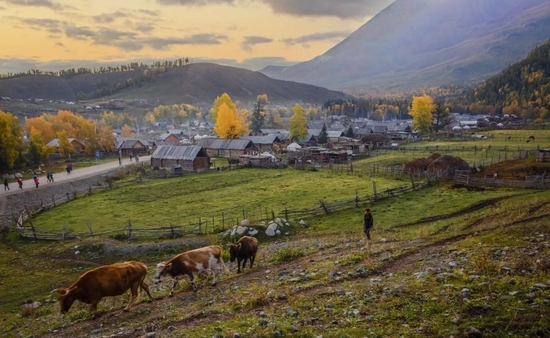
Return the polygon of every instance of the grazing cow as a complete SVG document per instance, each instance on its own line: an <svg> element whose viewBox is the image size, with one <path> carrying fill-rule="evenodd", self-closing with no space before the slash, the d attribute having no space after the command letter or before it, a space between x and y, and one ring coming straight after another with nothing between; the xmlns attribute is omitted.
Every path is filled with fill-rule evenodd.
<svg viewBox="0 0 550 338"><path fill-rule="evenodd" d="M241 271L241 261L243 261L242 269L244 269L248 258L250 262L250 268L252 268L254 262L258 247L258 241L256 238L248 236L242 236L236 244L229 244L230 260L233 263L237 258L238 272L239 274Z"/></svg>
<svg viewBox="0 0 550 338"><path fill-rule="evenodd" d="M222 260L222 247L213 245L188 251L177 255L167 262L159 263L157 266L155 281L158 291L162 276L170 275L174 280L170 294L170 297L172 297L179 278L187 275L192 283L193 291L197 292L197 288L194 281L194 273L198 274L211 271L213 275L213 281L212 286L217 285L217 274L222 267L226 271L229 271Z"/></svg>
<svg viewBox="0 0 550 338"><path fill-rule="evenodd" d="M147 284L144 282L147 272L147 267L144 263L132 261L130 262L118 263L99 267L89 271L80 276L74 284L68 288L60 288L55 290L58 294L58 299L61 309L61 313L67 313L75 300L79 300L84 303L90 304L89 310L95 314L97 310L97 305L103 297L116 296L124 294L127 290L131 289L131 296L128 305L124 308L124 312L129 311L134 302L138 299L140 292L140 288L146 291L150 301L154 298L150 294Z"/></svg>

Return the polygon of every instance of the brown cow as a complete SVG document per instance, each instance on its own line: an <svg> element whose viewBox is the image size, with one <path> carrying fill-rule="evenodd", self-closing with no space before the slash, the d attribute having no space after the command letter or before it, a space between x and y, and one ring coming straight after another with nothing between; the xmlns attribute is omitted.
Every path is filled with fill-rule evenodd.
<svg viewBox="0 0 550 338"><path fill-rule="evenodd" d="M131 289L131 296L128 304L123 311L129 311L134 302L138 299L140 292L140 286L147 294L150 301L153 300L148 287L144 280L147 273L147 266L142 262L130 261L132 262L117 263L96 268L85 273L69 288L60 288L55 290L58 294L58 298L62 313L68 312L75 300L79 300L84 303L90 304L89 310L95 313L97 310L97 305L103 297L116 296L122 295L129 289Z"/></svg>
<svg viewBox="0 0 550 338"><path fill-rule="evenodd" d="M202 273L211 271L213 275L213 286L217 284L217 272L222 268L226 271L228 271L221 256L222 254L221 246L208 246L202 248L191 250L177 255L167 262L157 264L156 279L157 290L159 289L159 285L162 276L170 275L174 280L170 294L170 297L172 297L180 276L187 275L192 283L193 291L197 292L197 288L194 281L194 273Z"/></svg>
<svg viewBox="0 0 550 338"><path fill-rule="evenodd" d="M247 236L242 236L236 244L229 244L230 262L233 263L237 258L238 272L239 274L241 271L241 261L243 261L242 267L244 270L247 260L251 261L250 262L250 268L252 268L255 258L259 244L257 239L253 237Z"/></svg>

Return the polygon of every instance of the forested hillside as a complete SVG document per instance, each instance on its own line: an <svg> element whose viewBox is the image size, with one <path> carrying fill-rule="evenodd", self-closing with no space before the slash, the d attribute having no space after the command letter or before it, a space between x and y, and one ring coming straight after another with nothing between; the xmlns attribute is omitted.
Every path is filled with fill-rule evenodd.
<svg viewBox="0 0 550 338"><path fill-rule="evenodd" d="M513 114L527 118L544 119L547 115L550 108L550 40L531 51L525 59L507 67L498 74L484 82L483 84L471 91L467 96L468 103L481 107L492 108L496 113Z"/></svg>

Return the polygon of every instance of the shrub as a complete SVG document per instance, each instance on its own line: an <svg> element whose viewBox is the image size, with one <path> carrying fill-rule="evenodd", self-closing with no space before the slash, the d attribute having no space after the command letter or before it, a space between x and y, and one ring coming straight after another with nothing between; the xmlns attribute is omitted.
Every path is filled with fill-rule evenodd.
<svg viewBox="0 0 550 338"><path fill-rule="evenodd" d="M284 249L279 250L273 255L272 260L274 262L286 262L291 261L297 258L299 258L305 255L303 251L299 249L295 248L286 248Z"/></svg>

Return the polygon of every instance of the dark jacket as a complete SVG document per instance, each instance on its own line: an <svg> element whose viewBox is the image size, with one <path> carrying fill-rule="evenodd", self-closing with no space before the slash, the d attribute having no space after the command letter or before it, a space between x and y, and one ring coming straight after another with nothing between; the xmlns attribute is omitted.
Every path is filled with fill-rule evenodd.
<svg viewBox="0 0 550 338"><path fill-rule="evenodd" d="M364 231L369 231L373 226L373 217L371 213L364 215Z"/></svg>

